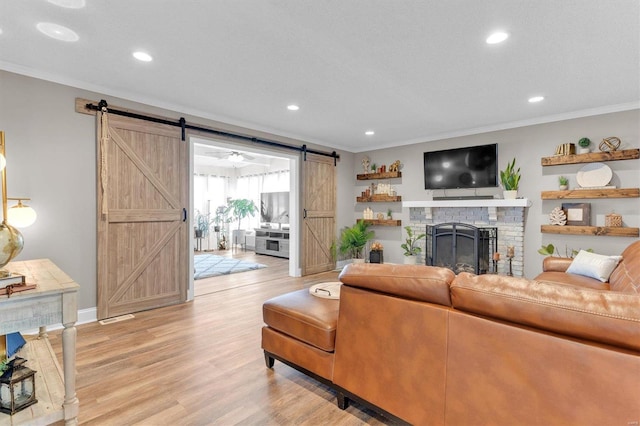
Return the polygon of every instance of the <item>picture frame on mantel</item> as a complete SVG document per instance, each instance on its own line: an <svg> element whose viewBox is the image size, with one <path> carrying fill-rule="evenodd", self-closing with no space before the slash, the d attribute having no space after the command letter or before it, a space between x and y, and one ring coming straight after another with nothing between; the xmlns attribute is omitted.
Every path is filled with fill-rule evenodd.
<svg viewBox="0 0 640 426"><path fill-rule="evenodd" d="M573 226L590 226L590 203L562 203L562 210L565 212L567 219L566 225Z"/></svg>

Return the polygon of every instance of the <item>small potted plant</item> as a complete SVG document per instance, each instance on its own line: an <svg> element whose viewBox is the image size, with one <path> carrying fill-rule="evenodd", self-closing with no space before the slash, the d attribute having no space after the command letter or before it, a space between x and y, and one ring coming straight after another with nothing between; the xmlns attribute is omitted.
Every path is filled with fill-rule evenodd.
<svg viewBox="0 0 640 426"><path fill-rule="evenodd" d="M519 181L521 177L520 168L515 169L515 163L517 159L513 158L512 162L508 163L505 170L500 171L500 177L503 188L503 193L504 199L513 199L517 198L517 193L519 186Z"/></svg>
<svg viewBox="0 0 640 426"><path fill-rule="evenodd" d="M579 154L585 154L590 152L590 148L589 147L591 142L589 138L583 137L578 141L579 149Z"/></svg>
<svg viewBox="0 0 640 426"><path fill-rule="evenodd" d="M387 213L387 218L388 220L392 220L392 209L390 208L388 208Z"/></svg>
<svg viewBox="0 0 640 426"><path fill-rule="evenodd" d="M559 179L559 189L562 190L567 190L568 188L568 178L567 178L564 176L560 176Z"/></svg>
<svg viewBox="0 0 640 426"><path fill-rule="evenodd" d="M426 237L426 233L419 234L415 234L410 226L405 226L404 228L407 234L407 238L405 239L405 243L401 244L401 248L404 249L405 264L417 264L417 256L422 252L421 247L416 244L421 239Z"/></svg>

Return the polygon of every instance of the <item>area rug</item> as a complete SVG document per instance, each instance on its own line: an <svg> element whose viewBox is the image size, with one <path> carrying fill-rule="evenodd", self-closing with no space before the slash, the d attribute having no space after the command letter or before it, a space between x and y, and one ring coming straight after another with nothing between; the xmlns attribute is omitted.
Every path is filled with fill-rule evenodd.
<svg viewBox="0 0 640 426"><path fill-rule="evenodd" d="M208 254L194 256L194 263L195 271L194 278L195 280L222 275L226 275L260 269L266 267L266 265L220 256Z"/></svg>

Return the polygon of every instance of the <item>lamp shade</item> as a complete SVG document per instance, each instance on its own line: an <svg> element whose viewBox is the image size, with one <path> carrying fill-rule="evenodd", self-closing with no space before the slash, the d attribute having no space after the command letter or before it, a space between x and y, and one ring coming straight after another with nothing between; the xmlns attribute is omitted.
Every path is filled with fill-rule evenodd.
<svg viewBox="0 0 640 426"><path fill-rule="evenodd" d="M19 203L8 210L7 215L7 221L12 225L19 228L27 227L33 224L37 217L35 210L27 205L22 204L20 200Z"/></svg>

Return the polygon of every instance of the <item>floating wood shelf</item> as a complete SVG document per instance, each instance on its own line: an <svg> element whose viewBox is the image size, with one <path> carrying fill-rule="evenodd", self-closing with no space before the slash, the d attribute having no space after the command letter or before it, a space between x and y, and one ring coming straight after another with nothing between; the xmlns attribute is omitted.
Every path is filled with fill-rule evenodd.
<svg viewBox="0 0 640 426"><path fill-rule="evenodd" d="M624 227L609 227L587 226L569 226L547 225L541 225L541 233L560 234L585 235L606 236L631 237L638 237L640 234L640 228Z"/></svg>
<svg viewBox="0 0 640 426"><path fill-rule="evenodd" d="M357 180L365 180L382 179L401 178L402 176L402 172L386 172L382 173L357 174Z"/></svg>
<svg viewBox="0 0 640 426"><path fill-rule="evenodd" d="M541 162L542 166L564 165L571 164L589 163L593 162L610 161L634 159L640 158L640 149L628 149L626 150L603 152L597 152L584 154L560 155L549 157L542 157Z"/></svg>
<svg viewBox="0 0 640 426"><path fill-rule="evenodd" d="M356 198L357 203L358 202L397 202L402 201L402 197L400 196L394 196L377 194L369 197L364 197L360 196Z"/></svg>
<svg viewBox="0 0 640 426"><path fill-rule="evenodd" d="M385 220L365 219L358 219L358 222L364 221L365 222L375 226L401 226L401 220L397 220L389 219Z"/></svg>
<svg viewBox="0 0 640 426"><path fill-rule="evenodd" d="M561 199L580 199L603 198L636 198L640 197L640 188L625 188L615 189L611 188L609 189L604 188L600 189L581 189L558 191L542 191L541 196L542 200Z"/></svg>

